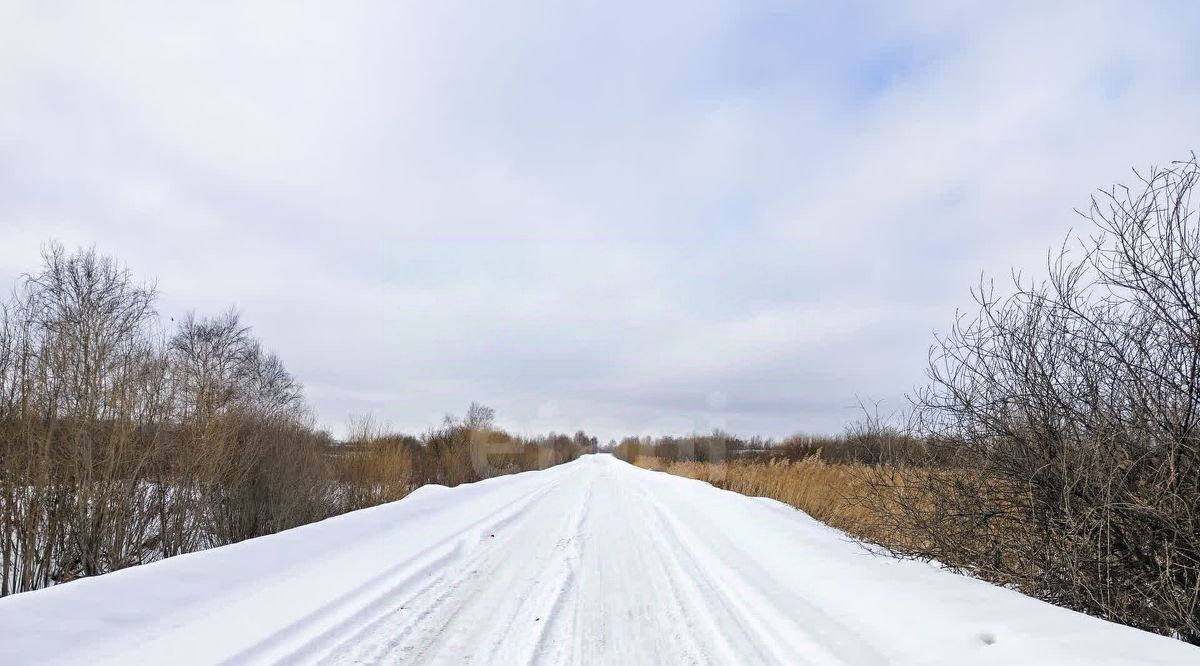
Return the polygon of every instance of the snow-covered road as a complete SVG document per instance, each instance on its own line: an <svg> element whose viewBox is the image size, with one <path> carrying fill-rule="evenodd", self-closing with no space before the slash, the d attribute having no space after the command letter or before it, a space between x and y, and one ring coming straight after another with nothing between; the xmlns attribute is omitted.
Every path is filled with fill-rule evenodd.
<svg viewBox="0 0 1200 666"><path fill-rule="evenodd" d="M451 489L427 486L402 501L243 543L0 600L0 663L210 664L215 663L416 664L922 664L1200 664L1200 649L1173 640L1103 622L920 563L902 562L869 553L833 530L784 505L717 490L706 484L639 469L606 456L588 456L550 470L503 477Z"/></svg>

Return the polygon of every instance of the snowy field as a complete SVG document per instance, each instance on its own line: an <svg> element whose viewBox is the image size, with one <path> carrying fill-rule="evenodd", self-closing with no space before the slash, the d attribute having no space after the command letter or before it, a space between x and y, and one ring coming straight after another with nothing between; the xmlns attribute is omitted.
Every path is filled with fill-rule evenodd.
<svg viewBox="0 0 1200 666"><path fill-rule="evenodd" d="M607 456L589 456L562 466L448 489L426 486L405 500L270 536L0 600L0 663L126 664L303 663L328 664L804 664L825 665L1200 664L1200 648L1099 620L923 564L898 561L870 553L802 513L770 500L746 498L702 483L639 469Z"/></svg>

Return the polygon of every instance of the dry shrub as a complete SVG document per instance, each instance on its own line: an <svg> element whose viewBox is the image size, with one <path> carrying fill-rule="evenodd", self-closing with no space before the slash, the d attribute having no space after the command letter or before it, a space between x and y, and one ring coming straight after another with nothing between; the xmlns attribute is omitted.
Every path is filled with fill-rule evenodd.
<svg viewBox="0 0 1200 666"><path fill-rule="evenodd" d="M1001 295L987 282L977 290L978 316L962 319L931 349L930 386L915 397L918 425L928 445L927 474L900 487L884 473L873 486L891 501L893 540L883 542L900 554L933 559L1046 600L1114 621L1200 643L1200 221L1190 207L1200 170L1194 158L1141 176L1137 189L1118 187L1095 197L1086 215L1094 225L1093 237L1077 238L1051 258L1048 279L1037 283L1015 276L1011 295Z"/></svg>
<svg viewBox="0 0 1200 666"><path fill-rule="evenodd" d="M501 473L538 469L575 458L592 440L581 434L523 441L492 428L493 410L473 403L463 419L449 418L421 440L384 431L363 420L347 442L339 445L315 427L300 387L277 356L265 350L233 310L211 318L188 314L169 332L160 329L154 287L135 281L130 271L88 249L71 254L53 243L44 250L42 271L21 278L10 300L0 303L0 595L31 590L152 560L277 532L338 513L403 498L416 485L431 483L454 485ZM507 450L476 465L471 448L482 439Z"/></svg>
<svg viewBox="0 0 1200 666"><path fill-rule="evenodd" d="M805 440L787 442L779 451L802 458L802 465L692 466L668 463L665 469L710 480L724 488L776 497L903 556L930 559L1057 604L1125 624L1200 643L1200 371L1200 221L1189 206L1200 176L1196 157L1141 176L1138 189L1117 187L1096 197L1086 215L1097 231L1051 258L1049 279L1034 283L1016 275L1012 294L1003 297L987 282L976 291L979 315L962 319L931 349L929 386L915 395L912 431L891 430L870 416L835 443L820 446L821 464L808 464L817 449ZM845 465L848 485L822 467L825 459L868 463ZM641 452L674 458L674 450L640 444Z"/></svg>
<svg viewBox="0 0 1200 666"><path fill-rule="evenodd" d="M415 438L399 434L380 426L368 415L353 419L348 437L345 442L329 450L328 457L337 488L338 502L341 511L351 511L401 499L411 492L414 480L413 451L420 443Z"/></svg>
<svg viewBox="0 0 1200 666"><path fill-rule="evenodd" d="M447 416L439 427L431 429L420 438L397 434L378 426L367 416L354 420L347 440L330 448L327 456L332 467L342 510L352 510L402 498L415 488L425 484L456 485L501 475L541 469L572 460L588 449L595 447L596 441L580 431L573 437L555 434L530 439L516 436L494 427L494 410L473 402L463 417Z"/></svg>
<svg viewBox="0 0 1200 666"><path fill-rule="evenodd" d="M328 435L315 429L300 386L277 356L266 351L233 310L214 317L187 315L168 333L155 313L156 292L111 259L86 249L71 254L55 243L45 249L41 271L21 277L10 299L0 303L0 595L35 589L148 561L276 532L345 511L399 499L421 483L457 484L482 478L471 458L471 441L480 433L508 438L491 427L492 411L474 404L464 419L450 419L422 441L385 432L365 421L349 443L336 446ZM514 451L487 473L504 473L562 462L578 455L579 449L560 437L548 441L511 441Z"/></svg>
<svg viewBox="0 0 1200 666"><path fill-rule="evenodd" d="M276 532L346 511L400 499L416 486L431 483L450 485L570 461L596 444L583 433L524 440L494 429L492 410L472 403L463 419L449 419L421 439L385 432L365 421L348 443L339 444L317 429L299 384L276 355L267 352L233 310L211 318L189 314L168 332L155 312L156 289L134 279L130 271L89 249L71 253L55 243L44 249L42 270L20 278L11 298L0 302L0 596ZM500 449L475 460L472 452L480 442Z"/></svg>
<svg viewBox="0 0 1200 666"><path fill-rule="evenodd" d="M543 469L550 465L551 452L543 447L539 447L536 443L527 441L523 443L520 461L520 469L523 471L529 471Z"/></svg>
<svg viewBox="0 0 1200 666"><path fill-rule="evenodd" d="M423 439L424 454L420 468L423 482L451 486L477 481L483 477L477 470L472 459L471 448L472 439L477 436L477 431L473 428L448 417L443 425L426 433Z"/></svg>
<svg viewBox="0 0 1200 666"><path fill-rule="evenodd" d="M318 434L301 424L271 421L245 415L226 415L221 418L220 439L212 459L212 466L201 484L201 504L211 545L221 545L273 533L322 519L337 512L330 498L330 484L323 454L326 442Z"/></svg>

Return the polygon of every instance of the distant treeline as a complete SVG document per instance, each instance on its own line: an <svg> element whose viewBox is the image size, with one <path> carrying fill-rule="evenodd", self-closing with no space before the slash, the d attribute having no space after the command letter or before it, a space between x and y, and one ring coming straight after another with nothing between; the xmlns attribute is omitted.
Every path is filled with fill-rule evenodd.
<svg viewBox="0 0 1200 666"><path fill-rule="evenodd" d="M785 461L796 462L815 457L830 463L858 463L877 464L888 460L909 459L918 455L927 455L927 448L924 441L891 427L867 427L865 420L839 435L820 435L798 434L779 440L760 437L740 437L718 429L703 435L648 437L626 437L610 448L615 457L631 462L644 458L655 458L665 462L700 462L704 463Z"/></svg>
<svg viewBox="0 0 1200 666"><path fill-rule="evenodd" d="M451 418L419 437L396 435L362 421L347 442L338 442L317 428L299 384L276 355L266 351L232 310L212 317L191 315L165 326L155 311L157 291L109 258L87 249L72 253L53 243L44 250L42 270L21 277L10 298L0 304L0 596L271 533L348 511L400 498L425 482L452 485L519 470L538 469L573 459L596 443L585 435L519 439L493 429L491 410L474 404L463 419Z"/></svg>

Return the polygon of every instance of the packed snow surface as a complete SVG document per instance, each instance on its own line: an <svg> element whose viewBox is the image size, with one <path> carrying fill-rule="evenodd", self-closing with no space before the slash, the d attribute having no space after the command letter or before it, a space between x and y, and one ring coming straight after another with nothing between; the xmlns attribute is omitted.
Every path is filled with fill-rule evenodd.
<svg viewBox="0 0 1200 666"><path fill-rule="evenodd" d="M0 600L0 663L129 664L295 663L334 664L802 664L825 665L1200 664L1200 648L1089 617L921 563L898 561L866 551L837 532L784 505L722 491L703 483L639 469L601 454L548 470L498 478L450 489L428 485L404 500L270 536Z"/></svg>

